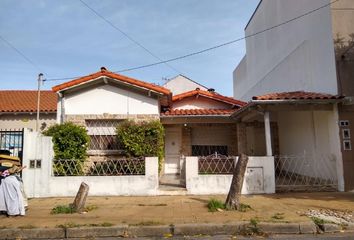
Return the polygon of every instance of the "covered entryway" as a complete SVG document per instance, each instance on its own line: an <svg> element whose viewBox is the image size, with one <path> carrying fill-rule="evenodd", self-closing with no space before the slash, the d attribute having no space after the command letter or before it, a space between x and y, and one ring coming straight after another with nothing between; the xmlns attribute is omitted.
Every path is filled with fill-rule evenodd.
<svg viewBox="0 0 354 240"><path fill-rule="evenodd" d="M337 103L341 101L342 97L319 93L297 92L292 92L288 93L277 93L256 97L244 108L236 113L232 116L239 121L239 131L248 136L238 141L244 141L239 145L243 148L239 150L251 156L262 154L266 156L274 156L275 177L276 191L279 192L302 191L344 191L342 157L340 147L339 135ZM259 127L261 126L265 134L259 134ZM259 143L264 143L263 147L259 147ZM258 144L254 144L254 140L258 141ZM247 129L251 127L253 130Z"/></svg>

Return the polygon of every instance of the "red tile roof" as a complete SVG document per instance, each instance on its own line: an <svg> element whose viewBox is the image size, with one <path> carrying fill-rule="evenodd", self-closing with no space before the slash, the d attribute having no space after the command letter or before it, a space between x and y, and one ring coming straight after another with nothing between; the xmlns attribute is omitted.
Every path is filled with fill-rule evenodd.
<svg viewBox="0 0 354 240"><path fill-rule="evenodd" d="M162 94L167 95L171 94L171 92L167 89L163 87L150 83L145 82L125 76L106 70L107 69L103 67L102 66L101 71L82 77L73 80L53 87L52 90L56 92L63 90L67 88L73 87L80 84L105 76L125 83L134 85L139 87L144 88L155 91Z"/></svg>
<svg viewBox="0 0 354 240"><path fill-rule="evenodd" d="M344 97L342 96L334 95L322 93L309 92L301 91L295 91L293 92L272 93L271 93L259 96L255 96L251 99L254 100L314 100L333 99L340 99Z"/></svg>
<svg viewBox="0 0 354 240"><path fill-rule="evenodd" d="M169 110L163 113L161 113L161 116L181 116L204 115L229 115L235 111L234 109L181 109L177 110Z"/></svg>
<svg viewBox="0 0 354 240"><path fill-rule="evenodd" d="M241 107L247 104L246 103L242 101L234 99L234 98L224 96L214 92L205 91L203 90L198 89L194 90L183 93L173 96L172 101L173 99L173 102L179 101L186 98L196 96L201 96L226 103L240 107Z"/></svg>
<svg viewBox="0 0 354 240"><path fill-rule="evenodd" d="M9 90L7 91L0 91L0 112L37 112L37 91L33 90ZM57 108L57 93L50 91L41 91L40 100L40 112L56 112Z"/></svg>

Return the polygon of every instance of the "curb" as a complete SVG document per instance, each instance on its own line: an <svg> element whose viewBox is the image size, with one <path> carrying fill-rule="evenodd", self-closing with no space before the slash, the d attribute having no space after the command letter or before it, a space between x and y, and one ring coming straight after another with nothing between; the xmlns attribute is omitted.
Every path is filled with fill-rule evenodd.
<svg viewBox="0 0 354 240"><path fill-rule="evenodd" d="M213 235L240 235L245 229L256 228L260 233L281 234L313 234L317 233L317 227L313 222L293 223L260 223L256 225L252 225L248 222L232 222L234 223L218 224L207 223L199 224L180 224L172 225L150 226L139 226L119 225L111 227L87 227L65 228L12 229L0 229L0 239L56 239L77 238L100 237L155 237L178 236ZM325 233L341 232L341 226L330 224L325 224L323 228ZM354 225L349 225L346 230L350 232L354 231Z"/></svg>

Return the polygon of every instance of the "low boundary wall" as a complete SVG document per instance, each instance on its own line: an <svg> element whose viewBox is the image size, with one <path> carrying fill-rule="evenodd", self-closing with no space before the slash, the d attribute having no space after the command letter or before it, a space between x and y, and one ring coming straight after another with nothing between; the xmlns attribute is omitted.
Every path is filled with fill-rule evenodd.
<svg viewBox="0 0 354 240"><path fill-rule="evenodd" d="M158 157L149 157L145 158L145 175L117 176L53 176L52 172L52 163L54 155L51 137L47 137L35 132L31 132L25 128L24 138L23 165L27 166L22 175L26 194L30 197L47 197L70 196L75 196L82 181L90 186L89 196L133 195L156 195L158 186ZM29 165L32 161L32 166Z"/></svg>
<svg viewBox="0 0 354 240"><path fill-rule="evenodd" d="M186 157L185 165L186 167L186 186L188 194L202 195L203 194L227 194L229 191L233 175L231 174L199 174L198 169L198 157ZM250 156L249 159L246 171L242 190L242 194L261 194L265 193L268 194L275 193L275 185L274 162L274 157L256 157Z"/></svg>

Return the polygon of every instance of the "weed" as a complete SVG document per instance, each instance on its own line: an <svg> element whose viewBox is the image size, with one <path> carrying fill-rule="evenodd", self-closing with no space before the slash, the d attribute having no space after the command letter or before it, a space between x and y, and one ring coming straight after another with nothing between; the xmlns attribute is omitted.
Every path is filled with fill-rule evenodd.
<svg viewBox="0 0 354 240"><path fill-rule="evenodd" d="M128 224L131 226L152 226L163 225L163 223L155 221L144 221L134 224Z"/></svg>
<svg viewBox="0 0 354 240"><path fill-rule="evenodd" d="M240 206L239 210L237 211L244 212L245 212L249 210L253 210L251 206L250 205L241 203Z"/></svg>
<svg viewBox="0 0 354 240"><path fill-rule="evenodd" d="M84 210L84 211L89 212L97 209L99 208L95 205L89 205L85 207Z"/></svg>
<svg viewBox="0 0 354 240"><path fill-rule="evenodd" d="M226 207L224 203L217 199L210 199L208 202L207 206L210 212L214 212L219 210L217 209L225 209Z"/></svg>
<svg viewBox="0 0 354 240"><path fill-rule="evenodd" d="M260 229L258 225L259 221L257 218L251 218L249 224L245 225L243 229L241 229L240 233L241 235L250 236L255 236L253 235L261 236L265 236L265 233Z"/></svg>
<svg viewBox="0 0 354 240"><path fill-rule="evenodd" d="M271 218L275 220L280 220L284 219L284 213L277 213L275 214L271 217Z"/></svg>
<svg viewBox="0 0 354 240"><path fill-rule="evenodd" d="M311 217L312 221L317 225L319 225L317 226L323 225L327 223L334 223L331 221L326 220L316 217Z"/></svg>
<svg viewBox="0 0 354 240"><path fill-rule="evenodd" d="M32 229L36 228L36 227L30 224L26 224L28 225L24 225L17 227L20 229Z"/></svg>
<svg viewBox="0 0 354 240"><path fill-rule="evenodd" d="M75 212L74 207L73 209L72 205L58 205L56 206L51 210L51 214L71 214Z"/></svg>

